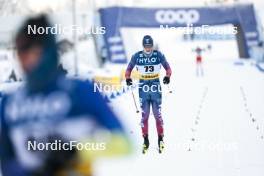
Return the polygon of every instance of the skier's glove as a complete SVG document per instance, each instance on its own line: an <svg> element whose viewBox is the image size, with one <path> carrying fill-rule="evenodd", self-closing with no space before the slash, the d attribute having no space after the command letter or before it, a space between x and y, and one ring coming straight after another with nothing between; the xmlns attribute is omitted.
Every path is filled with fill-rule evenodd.
<svg viewBox="0 0 264 176"><path fill-rule="evenodd" d="M126 81L127 86L131 86L132 84L132 79L131 78L127 78Z"/></svg>
<svg viewBox="0 0 264 176"><path fill-rule="evenodd" d="M169 84L170 82L170 77L169 76L165 76L163 80L164 85L165 84Z"/></svg>

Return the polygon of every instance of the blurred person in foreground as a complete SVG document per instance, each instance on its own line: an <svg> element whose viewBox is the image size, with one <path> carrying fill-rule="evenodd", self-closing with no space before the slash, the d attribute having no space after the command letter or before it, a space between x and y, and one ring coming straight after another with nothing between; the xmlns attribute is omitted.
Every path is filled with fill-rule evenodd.
<svg viewBox="0 0 264 176"><path fill-rule="evenodd" d="M1 169L4 176L30 176L34 175L39 176L92 175L91 164L94 159L101 156L112 156L123 155L131 152L131 148L130 143L119 120L109 108L99 93L94 92L92 83L77 80L73 80L65 78L58 69L58 57L55 37L52 33L42 34L38 34L28 33L28 25L46 28L51 26L44 14L33 18L29 18L19 30L16 36L15 41L19 60L26 77L25 85L14 93L3 98L1 109L1 126L0 147Z"/></svg>

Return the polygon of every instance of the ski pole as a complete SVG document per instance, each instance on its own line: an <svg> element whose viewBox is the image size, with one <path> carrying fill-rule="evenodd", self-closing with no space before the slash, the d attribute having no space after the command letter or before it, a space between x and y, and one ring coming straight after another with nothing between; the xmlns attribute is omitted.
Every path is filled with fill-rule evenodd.
<svg viewBox="0 0 264 176"><path fill-rule="evenodd" d="M140 113L139 112L135 99L135 97L133 91L134 90L131 90L134 103L136 109L136 113Z"/></svg>

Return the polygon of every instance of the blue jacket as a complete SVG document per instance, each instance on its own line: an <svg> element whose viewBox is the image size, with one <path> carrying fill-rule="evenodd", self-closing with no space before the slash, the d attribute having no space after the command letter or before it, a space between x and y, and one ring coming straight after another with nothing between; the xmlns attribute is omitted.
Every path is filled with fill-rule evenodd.
<svg viewBox="0 0 264 176"><path fill-rule="evenodd" d="M75 80L71 80L61 77L44 91L33 93L28 92L26 87L21 88L13 94L10 95L3 98L1 109L1 122L0 151L1 165L4 175L17 175L21 176L27 172L33 170L43 164L45 158L41 152L40 153L27 150L27 142L33 139L36 140L44 141L50 136L60 136L60 138L68 140L79 140L85 138L89 138L89 135L99 128L107 129L111 131L123 131L121 124L113 113L109 108L100 94L94 91L94 87L90 82L86 82Z"/></svg>

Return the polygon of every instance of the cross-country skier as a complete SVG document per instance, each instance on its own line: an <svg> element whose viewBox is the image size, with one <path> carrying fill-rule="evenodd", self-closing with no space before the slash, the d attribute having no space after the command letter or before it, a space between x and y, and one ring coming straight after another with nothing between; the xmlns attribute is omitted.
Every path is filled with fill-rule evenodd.
<svg viewBox="0 0 264 176"><path fill-rule="evenodd" d="M142 118L141 122L142 128L142 132L144 140L143 147L143 153L145 153L149 147L148 130L148 120L150 112L150 108L152 105L152 110L156 121L156 125L158 136L158 142L159 152L161 153L164 148L164 144L163 139L164 136L163 121L161 113L162 94L161 90L159 76L160 70L162 65L166 71L166 75L163 79L164 84L170 84L171 69L164 55L159 51L153 49L153 40L151 36L147 35L143 39L143 51L140 51L134 54L131 59L126 70L125 76L126 78L126 82L128 86L132 85L132 80L130 76L133 69L135 65L140 74L139 85L139 94L140 104L142 111Z"/></svg>
<svg viewBox="0 0 264 176"><path fill-rule="evenodd" d="M202 52L204 51L206 51L198 46L197 47L195 50L193 50L196 54L196 75L199 76L201 75L202 76L204 75L203 64Z"/></svg>
<svg viewBox="0 0 264 176"><path fill-rule="evenodd" d="M27 20L18 32L15 42L19 60L26 77L25 85L12 94L4 97L2 101L0 116L1 120L0 145L0 153L2 176L47 176L82 175L88 176L92 175L91 165L91 161L100 156L114 156L128 153L131 149L129 141L122 126L117 118L107 105L99 93L95 92L91 83L65 78L58 69L58 57L55 36L51 33L38 34L28 33L28 26L47 29L51 26L45 16L38 16ZM95 138L96 134L100 134L103 138L99 144Z"/></svg>

